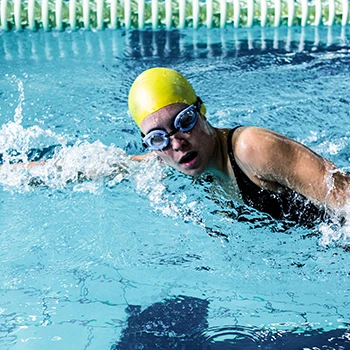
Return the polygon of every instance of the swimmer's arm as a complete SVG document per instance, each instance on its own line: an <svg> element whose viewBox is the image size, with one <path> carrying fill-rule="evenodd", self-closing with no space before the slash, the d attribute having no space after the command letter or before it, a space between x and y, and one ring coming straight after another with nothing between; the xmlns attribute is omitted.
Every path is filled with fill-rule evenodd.
<svg viewBox="0 0 350 350"><path fill-rule="evenodd" d="M30 168L38 166L42 166L45 165L45 161L39 161L35 162L29 162L25 164L24 163L12 164L11 167L16 168L22 167L26 168ZM131 160L137 161L141 161L148 160L152 157L154 157L154 153L145 153L147 154L135 155L130 157ZM1 166L0 164L0 168L1 170Z"/></svg>
<svg viewBox="0 0 350 350"><path fill-rule="evenodd" d="M273 190L278 190L278 186L280 185L290 188L312 200L319 203L325 204L334 209L343 207L350 198L350 176L338 169L334 164L318 155L303 145L282 135L278 134L266 129L251 127L242 129L237 138L235 150L235 156L237 156L237 162L250 179L258 185Z"/></svg>
<svg viewBox="0 0 350 350"><path fill-rule="evenodd" d="M101 177L106 176L106 174L101 175L99 172L88 169L88 171L77 171L77 177L78 181L91 180L95 180ZM10 167L12 169L27 169L34 168L40 166L44 166L47 164L46 161L41 160L39 161L24 163L11 164ZM133 161L146 161L151 159L155 157L155 153L149 153L145 154L132 156L129 157ZM121 164L116 164L113 168L112 173L107 175L113 175L127 171L127 163ZM58 172L62 170L64 166L59 158L52 164L57 168ZM2 165L0 165L0 170L1 172Z"/></svg>
<svg viewBox="0 0 350 350"><path fill-rule="evenodd" d="M43 161L39 161L37 162L19 163L11 164L10 167L15 169L16 168L31 168L33 167L45 165L45 162ZM1 169L3 165L0 165L0 169Z"/></svg>
<svg viewBox="0 0 350 350"><path fill-rule="evenodd" d="M148 160L156 155L153 153L145 153L147 154L137 155L131 156L131 160L139 161L143 161Z"/></svg>

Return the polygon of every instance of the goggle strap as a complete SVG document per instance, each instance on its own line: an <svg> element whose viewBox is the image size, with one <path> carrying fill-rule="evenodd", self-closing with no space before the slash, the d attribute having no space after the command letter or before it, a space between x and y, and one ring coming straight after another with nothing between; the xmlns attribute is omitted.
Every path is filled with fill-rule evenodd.
<svg viewBox="0 0 350 350"><path fill-rule="evenodd" d="M197 96L197 100L195 104L195 106L198 112L200 113L201 105L202 107L203 102L199 96Z"/></svg>

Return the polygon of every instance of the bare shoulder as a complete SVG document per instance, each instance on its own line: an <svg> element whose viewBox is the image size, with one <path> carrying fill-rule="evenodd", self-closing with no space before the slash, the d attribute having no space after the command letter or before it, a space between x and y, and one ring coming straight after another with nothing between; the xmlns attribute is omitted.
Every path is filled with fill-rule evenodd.
<svg viewBox="0 0 350 350"><path fill-rule="evenodd" d="M248 145L256 143L255 140L259 140L261 142L266 142L270 143L273 142L277 142L281 139L284 143L287 140L292 140L287 137L274 131L265 128L254 126L248 126L244 127L239 127L235 133L237 140L235 141L245 143Z"/></svg>
<svg viewBox="0 0 350 350"><path fill-rule="evenodd" d="M269 153L274 153L277 149L281 150L281 147L286 148L290 147L294 142L290 139L286 137L271 130L259 127L253 126L243 127L238 129L235 133L232 141L235 155L238 159L244 162L255 160L261 160L261 156L265 156Z"/></svg>

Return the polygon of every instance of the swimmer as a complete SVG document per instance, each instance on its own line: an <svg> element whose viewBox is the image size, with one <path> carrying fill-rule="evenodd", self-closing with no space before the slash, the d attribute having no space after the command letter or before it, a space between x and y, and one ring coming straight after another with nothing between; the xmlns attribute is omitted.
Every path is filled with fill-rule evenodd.
<svg viewBox="0 0 350 350"><path fill-rule="evenodd" d="M231 129L222 129L214 127L207 121L205 105L184 76L174 70L166 68L151 68L139 75L130 88L128 102L130 114L142 132L142 143L149 150L155 153L165 163L183 173L192 176L197 176L207 172L212 174L218 179L236 187L238 196L235 200L242 201L249 206L266 213L277 219L290 220L300 224L313 224L316 219L324 217L327 212L339 212L345 205L350 196L350 176L339 169L331 162L321 157L305 146L276 132L256 126L237 126ZM149 155L133 156L134 160L141 160Z"/></svg>
<svg viewBox="0 0 350 350"><path fill-rule="evenodd" d="M152 68L140 74L130 88L128 104L130 113L141 131L143 145L168 165L187 175L198 176L204 173L209 173L228 189L235 188L228 193L234 199L280 220L287 220L303 225L312 226L315 222L335 215L342 219L342 212L350 196L350 175L343 172L332 163L318 155L304 145L268 129L254 126L237 126L231 129L222 129L214 127L207 121L205 105L184 76L174 70L165 68ZM77 182L100 177L101 173L84 172L77 175ZM114 175L120 171L127 171L126 167L118 165L109 175ZM43 160L39 162L29 162L24 167L32 167L46 164ZM148 153L143 155L133 156L132 160L142 160L148 157ZM54 164L59 170L61 159L57 159ZM22 164L13 164L13 167L22 167Z"/></svg>

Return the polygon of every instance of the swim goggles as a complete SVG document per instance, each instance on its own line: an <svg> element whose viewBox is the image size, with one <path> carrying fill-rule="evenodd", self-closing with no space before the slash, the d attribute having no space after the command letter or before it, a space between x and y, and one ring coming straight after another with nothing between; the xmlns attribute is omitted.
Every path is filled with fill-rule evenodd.
<svg viewBox="0 0 350 350"><path fill-rule="evenodd" d="M169 133L164 130L160 129L153 130L145 135L142 132L143 140L142 138L143 146L152 149L150 150L160 151L164 149L169 145L170 137L177 133L178 131L183 132L188 132L192 130L197 123L200 106L199 98L196 103L187 107L183 110L179 112L176 116L174 120L174 130Z"/></svg>

